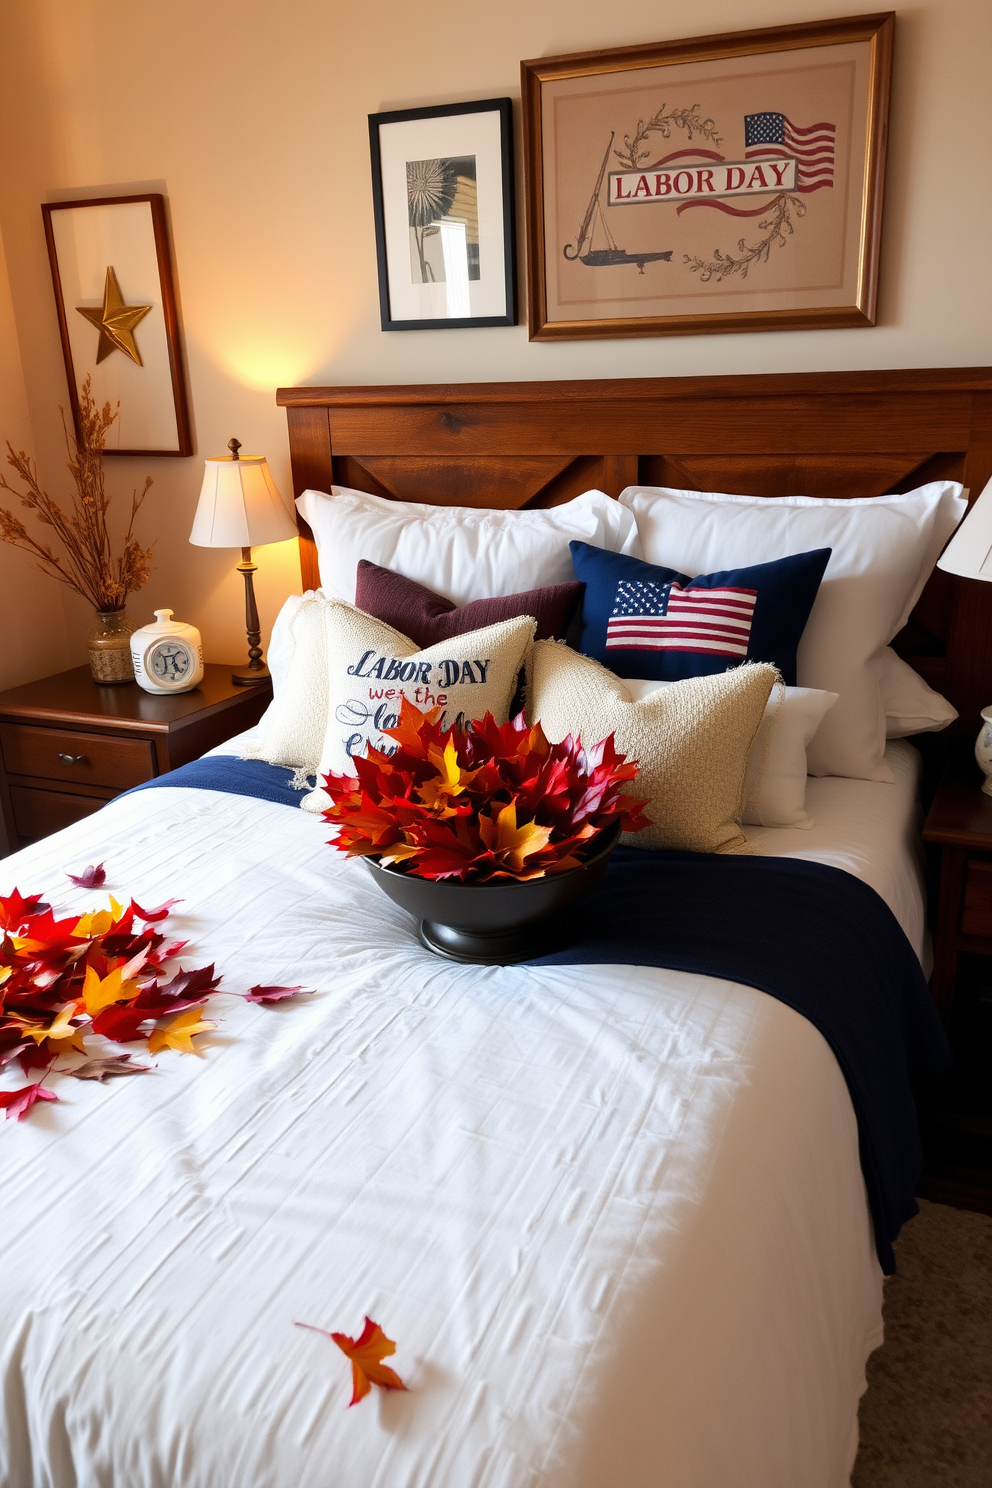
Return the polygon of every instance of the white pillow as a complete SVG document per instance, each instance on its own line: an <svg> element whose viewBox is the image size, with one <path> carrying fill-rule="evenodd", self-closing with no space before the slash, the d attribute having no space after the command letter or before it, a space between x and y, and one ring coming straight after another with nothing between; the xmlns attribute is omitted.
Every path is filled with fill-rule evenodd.
<svg viewBox="0 0 992 1488"><path fill-rule="evenodd" d="M611 551L639 556L636 528L630 511L600 491L591 490L562 505L542 510L512 510L431 506L391 500L334 485L330 495L307 489L296 504L313 531L318 550L322 588L329 596L354 602L358 560L364 559L397 572L434 590L458 605L493 596L501 596L576 580L567 544L574 539Z"/></svg>
<svg viewBox="0 0 992 1488"><path fill-rule="evenodd" d="M325 601L327 702L326 729L317 772L320 782L326 773L353 774L352 757L365 754L368 743L390 752L396 745L379 731L396 724L403 695L422 709L442 706L442 725L449 726L457 719L473 720L492 712L498 723L504 723L537 625L533 617L519 616L422 648L392 627L340 600ZM321 782L301 803L305 809L319 814L330 804Z"/></svg>
<svg viewBox="0 0 992 1488"><path fill-rule="evenodd" d="M837 700L837 694L813 689L785 687L779 680L774 686L765 708L760 729L751 750L744 782L742 821L748 825L812 827L815 823L806 815L807 747L826 713ZM667 681L623 679L632 699L641 700L658 690L675 684Z"/></svg>
<svg viewBox="0 0 992 1488"><path fill-rule="evenodd" d="M811 774L883 780L893 778L884 758L885 723L874 656L902 628L941 551L966 508L959 483L934 482L908 494L852 499L794 497L768 498L631 486L620 495L620 502L634 513L645 560L692 575L769 561L828 545L832 553L798 651L798 684L840 694L809 746L808 761Z"/></svg>
<svg viewBox="0 0 992 1488"><path fill-rule="evenodd" d="M958 717L957 710L940 694L931 688L918 673L889 647L884 647L878 655L876 662L882 704L886 717L886 737L890 739L906 737L918 733L942 730Z"/></svg>
<svg viewBox="0 0 992 1488"><path fill-rule="evenodd" d="M294 785L305 790L307 777L316 773L327 729L328 696L327 687L326 597L319 591L309 591L302 596L291 596L284 604L274 625L267 658L273 680L274 698L260 720L242 757L263 759L271 763L295 767Z"/></svg>

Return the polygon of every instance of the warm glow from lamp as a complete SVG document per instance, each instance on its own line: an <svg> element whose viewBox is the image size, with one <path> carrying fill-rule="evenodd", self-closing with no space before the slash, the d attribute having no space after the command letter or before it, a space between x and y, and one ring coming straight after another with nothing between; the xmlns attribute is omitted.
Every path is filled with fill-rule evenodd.
<svg viewBox="0 0 992 1488"><path fill-rule="evenodd" d="M233 673L233 681L242 684L268 682L269 672L262 660L259 622L253 587L252 547L285 541L298 535L296 525L284 503L263 456L240 456L240 443L234 438L230 442L231 456L207 459L198 505L189 541L197 546L242 549L242 560L238 567L245 580L246 624L250 665Z"/></svg>

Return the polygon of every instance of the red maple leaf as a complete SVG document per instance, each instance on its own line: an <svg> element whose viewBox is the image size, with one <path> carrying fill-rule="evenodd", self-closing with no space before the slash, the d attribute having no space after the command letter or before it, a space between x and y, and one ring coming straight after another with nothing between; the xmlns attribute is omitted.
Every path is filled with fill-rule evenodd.
<svg viewBox="0 0 992 1488"><path fill-rule="evenodd" d="M301 985L295 986L269 986L255 985L243 996L246 1001L263 1005L274 1005L280 1001L299 994L312 994L314 989L307 988Z"/></svg>
<svg viewBox="0 0 992 1488"><path fill-rule="evenodd" d="M140 1028L143 1023L156 1016L155 1011L126 1005L111 1005L104 1009L93 1019L92 1028L95 1033L102 1035L115 1042L124 1043L135 1041L141 1038Z"/></svg>
<svg viewBox="0 0 992 1488"><path fill-rule="evenodd" d="M130 908L134 914L147 923L156 923L166 918L174 905L182 901L178 898L173 898L166 901L160 906L153 910L143 910L132 897Z"/></svg>
<svg viewBox="0 0 992 1488"><path fill-rule="evenodd" d="M39 1082L35 1082L13 1091L0 1091L0 1108L6 1108L6 1119L23 1120L37 1101L58 1101L58 1096Z"/></svg>
<svg viewBox="0 0 992 1488"><path fill-rule="evenodd" d="M66 875L75 886L89 889L102 887L106 880L106 873L103 863L96 865L89 865L79 876L67 872Z"/></svg>
<svg viewBox="0 0 992 1488"><path fill-rule="evenodd" d="M384 1334L379 1325L366 1316L364 1328L359 1338L355 1339L341 1333L327 1331L309 1324L299 1323L294 1325L318 1332L332 1340L351 1361L352 1370L353 1394L348 1406L356 1404L368 1394L373 1382L384 1389L405 1391L407 1388L398 1375L388 1366L381 1363L382 1359L395 1353L397 1345Z"/></svg>

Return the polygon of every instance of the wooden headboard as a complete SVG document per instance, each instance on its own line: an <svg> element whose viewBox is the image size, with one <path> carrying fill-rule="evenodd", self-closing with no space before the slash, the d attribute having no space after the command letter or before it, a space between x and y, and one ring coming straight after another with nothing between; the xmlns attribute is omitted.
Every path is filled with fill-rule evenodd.
<svg viewBox="0 0 992 1488"><path fill-rule="evenodd" d="M588 381L281 389L276 398L288 416L295 495L310 487L327 491L333 482L389 498L435 504L511 508L554 506L593 486L615 497L627 485L638 483L771 496L798 493L817 496L868 497L908 490L930 479L957 478L976 496L992 476L992 368L916 370ZM960 710L962 731L974 732L978 711L992 700L992 586L936 572L895 647ZM309 531L301 521L301 565L304 589L319 585L316 551Z"/></svg>

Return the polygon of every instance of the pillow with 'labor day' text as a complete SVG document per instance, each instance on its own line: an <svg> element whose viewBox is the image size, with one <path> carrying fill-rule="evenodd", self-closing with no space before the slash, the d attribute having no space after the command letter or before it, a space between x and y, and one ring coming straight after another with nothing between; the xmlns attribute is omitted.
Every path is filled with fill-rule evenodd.
<svg viewBox="0 0 992 1488"><path fill-rule="evenodd" d="M422 710L441 707L443 725L475 720L491 712L498 723L506 722L520 671L533 640L536 621L530 615L512 618L421 648L398 630L344 602L332 600L325 607L328 706L326 731L318 771L318 787L301 801L305 810L320 814L330 803L321 781L326 773L354 774L353 757L365 755L368 744L390 753L397 747L381 730L397 724L403 696Z"/></svg>
<svg viewBox="0 0 992 1488"><path fill-rule="evenodd" d="M831 551L826 547L747 567L690 577L682 573L575 541L570 545L576 576L586 584L583 602L581 651L620 676L672 681L723 672L746 661L773 664L789 687L796 684L796 653Z"/></svg>

